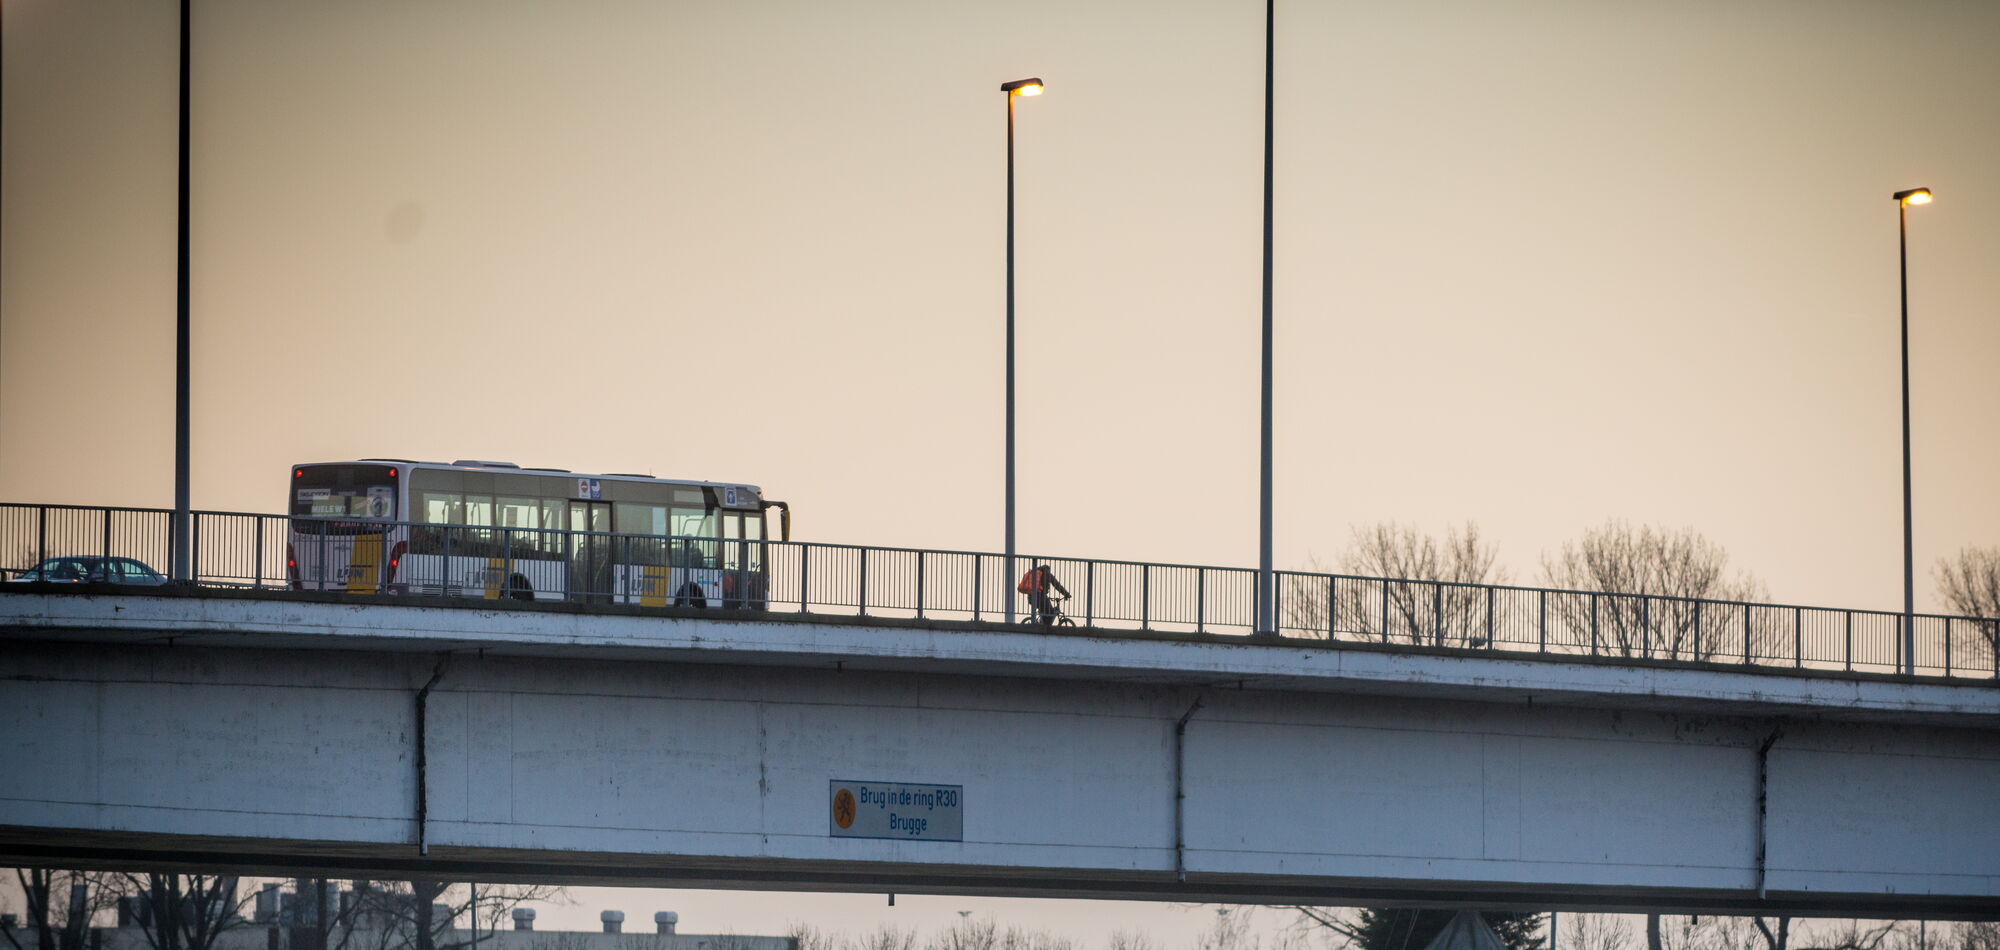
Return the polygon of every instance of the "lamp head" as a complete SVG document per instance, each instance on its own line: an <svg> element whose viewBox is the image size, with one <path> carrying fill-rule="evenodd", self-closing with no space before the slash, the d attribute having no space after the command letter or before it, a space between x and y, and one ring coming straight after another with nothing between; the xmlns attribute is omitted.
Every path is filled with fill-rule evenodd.
<svg viewBox="0 0 2000 950"><path fill-rule="evenodd" d="M1933 198L1931 190L1925 186L1896 192L1892 197L1902 205L1924 205L1932 202Z"/></svg>
<svg viewBox="0 0 2000 950"><path fill-rule="evenodd" d="M1018 96L1034 96L1042 94L1044 90L1044 83L1038 78L1028 78L1004 83L1000 87L1003 92Z"/></svg>

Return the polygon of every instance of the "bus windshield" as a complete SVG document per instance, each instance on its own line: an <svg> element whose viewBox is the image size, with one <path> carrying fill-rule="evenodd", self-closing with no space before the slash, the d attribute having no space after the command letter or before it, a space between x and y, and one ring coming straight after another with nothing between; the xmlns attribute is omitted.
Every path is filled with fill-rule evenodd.
<svg viewBox="0 0 2000 950"><path fill-rule="evenodd" d="M344 520L395 520L397 516L396 468L389 466L357 464L338 464L295 467L290 512L295 517L322 518Z"/></svg>

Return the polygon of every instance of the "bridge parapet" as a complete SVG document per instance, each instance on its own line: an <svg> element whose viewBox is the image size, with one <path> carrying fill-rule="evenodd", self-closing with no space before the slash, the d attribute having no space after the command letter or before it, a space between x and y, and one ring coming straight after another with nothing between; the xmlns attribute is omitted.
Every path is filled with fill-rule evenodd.
<svg viewBox="0 0 2000 950"><path fill-rule="evenodd" d="M389 521L343 522L244 513L196 512L192 519L194 584L211 589L458 597L499 607L559 603L592 609L704 607L723 615L789 613L811 617L990 622L1005 616L1011 599L1023 617L1036 614L999 554L748 539L703 538ZM1891 612L1299 572L1277 572L1278 634L1283 639L1407 649L1448 649L1602 659L1644 667L1660 663L1765 671L1911 672L1920 677L2000 681L2000 620L1933 615L1914 618L1914 664L1906 663L1902 615ZM1050 628L1243 635L1253 633L1255 570L1244 568L1020 555L1015 566L1048 564L1073 596L1050 613ZM172 512L166 510L0 504L0 551L19 552L29 562L10 568L18 574L54 558L76 558L80 564L118 557L162 564L171 544ZM52 569L27 576L53 580Z"/></svg>
<svg viewBox="0 0 2000 950"><path fill-rule="evenodd" d="M993 623L672 608L551 605L496 607L457 599L199 590L152 593L19 592L0 597L0 638L235 648L518 656L1046 678L1253 690L1421 697L1720 715L1790 716L1960 726L2000 721L2000 692L1990 681L1605 657L1527 654L1479 649L1085 629L1057 633Z"/></svg>

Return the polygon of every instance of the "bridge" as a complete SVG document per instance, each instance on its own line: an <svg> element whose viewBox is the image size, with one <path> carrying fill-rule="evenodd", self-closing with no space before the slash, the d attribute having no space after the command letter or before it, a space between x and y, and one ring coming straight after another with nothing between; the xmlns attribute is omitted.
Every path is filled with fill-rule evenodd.
<svg viewBox="0 0 2000 950"><path fill-rule="evenodd" d="M2000 689L1956 617L1919 675L1899 674L1870 614L1772 606L1639 601L1640 641L1621 639L1617 596L1294 574L1291 590L1328 589L1329 635L1297 625L1263 638L1155 598L1137 624L1115 583L1095 593L1111 616L1072 628L997 624L981 601L949 600L988 574L985 556L771 544L768 598L756 609L279 589L236 583L217 548L204 586L142 590L101 585L7 584L0 594L0 861L87 866L192 866L362 876L1294 903L1416 902L1452 906L1945 918L2000 916ZM1204 606L1234 603L1226 569L1142 565L1145 583L1198 587ZM1587 614L1558 605L1596 595L1597 650L1577 634ZM1823 643L1830 628L1852 644L1844 656L1775 648ZM1122 577L1120 562L1073 563L1065 577ZM820 582L856 591L843 605L817 602ZM1530 625L1509 601L1555 603ZM867 581L835 568L841 557L873 566ZM1396 611L1428 600L1434 610L1407 625ZM797 589L777 583L792 568L808 576Z"/></svg>

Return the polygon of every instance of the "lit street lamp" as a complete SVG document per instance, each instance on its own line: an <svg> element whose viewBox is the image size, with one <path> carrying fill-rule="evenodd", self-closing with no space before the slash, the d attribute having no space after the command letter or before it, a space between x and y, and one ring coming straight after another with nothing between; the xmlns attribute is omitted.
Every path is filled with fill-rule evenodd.
<svg viewBox="0 0 2000 950"><path fill-rule="evenodd" d="M1006 278L1005 413L1005 501L1004 558L1002 592L1006 604L1005 621L1010 624L1016 621L1015 593L1010 589L1015 580L1015 392L1014 179L1014 101L1016 97L1041 95L1045 84L1037 77L1003 83L1000 88L1007 100Z"/></svg>
<svg viewBox="0 0 2000 950"><path fill-rule="evenodd" d="M1920 187L1896 192L1892 197L1898 203L1901 313L1901 366L1902 434L1905 606L1903 620L1903 641L1904 673L1915 674L1914 599L1914 563L1913 559L1910 414L1908 279L1906 214L1908 206L1929 204L1934 196L1928 187Z"/></svg>

